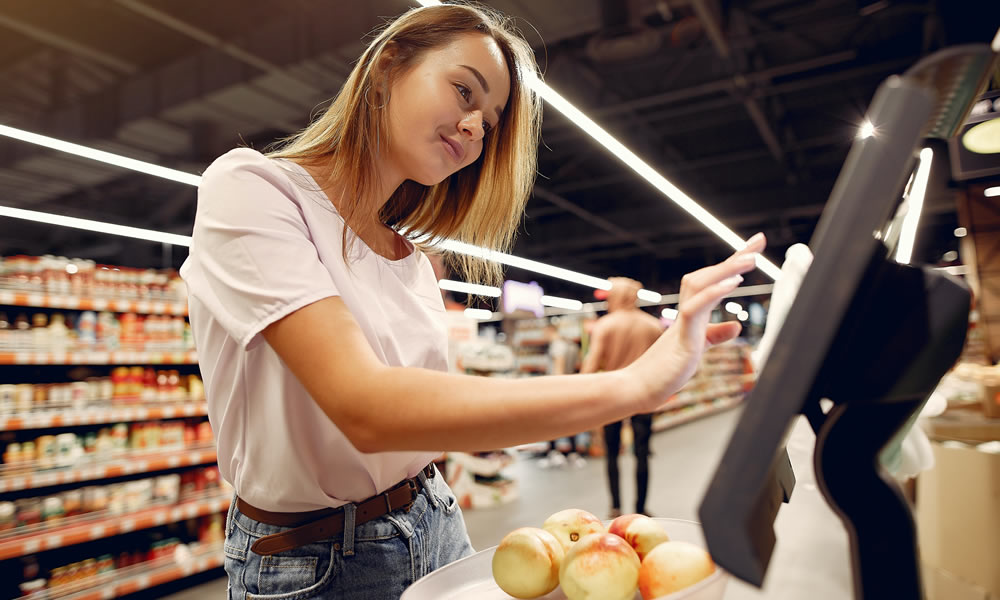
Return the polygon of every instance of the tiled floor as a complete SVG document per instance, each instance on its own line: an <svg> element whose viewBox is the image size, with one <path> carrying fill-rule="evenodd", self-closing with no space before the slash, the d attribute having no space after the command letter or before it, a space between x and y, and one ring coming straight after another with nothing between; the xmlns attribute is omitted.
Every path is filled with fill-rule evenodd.
<svg viewBox="0 0 1000 600"><path fill-rule="evenodd" d="M815 487L811 458L813 434L804 420L796 425L789 440L789 454L796 472L797 484L791 503L782 507L775 525L778 540L763 591L732 579L725 600L842 600L852 598L846 533ZM521 497L517 502L494 509L466 512L466 521L473 544L478 550L495 545L506 532L521 526L539 526L552 512L569 507L584 508L604 518L609 507L603 459L593 459L582 469L541 470L533 461L523 460L511 466L508 473L519 481ZM653 435L650 488L647 508L654 516L694 519L703 493L738 417L739 409ZM220 579L168 596L168 600L221 599L225 597L225 579ZM634 509L634 461L628 456L621 460L624 510Z"/></svg>

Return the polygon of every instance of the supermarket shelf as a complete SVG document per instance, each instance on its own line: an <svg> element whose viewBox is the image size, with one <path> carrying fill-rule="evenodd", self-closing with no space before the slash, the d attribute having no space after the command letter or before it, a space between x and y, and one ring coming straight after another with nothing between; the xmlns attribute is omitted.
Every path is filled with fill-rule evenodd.
<svg viewBox="0 0 1000 600"><path fill-rule="evenodd" d="M0 305L47 308L59 308L77 310L105 311L144 314L185 316L189 313L186 303L146 300L93 298L85 297L17 292L6 290L0 290Z"/></svg>
<svg viewBox="0 0 1000 600"><path fill-rule="evenodd" d="M166 450L153 453L149 452L91 465L42 471L24 472L0 475L0 493L39 488L78 482L105 479L190 466L214 463L217 459L215 448L211 446L188 451Z"/></svg>
<svg viewBox="0 0 1000 600"><path fill-rule="evenodd" d="M63 353L26 351L24 352L6 352L0 353L0 365L127 365L176 364L197 364L197 355L195 351L185 352L144 352L126 351L104 352L71 352Z"/></svg>
<svg viewBox="0 0 1000 600"><path fill-rule="evenodd" d="M110 423L128 422L202 416L207 415L207 404L203 402L175 402L156 405L135 405L126 407L42 412L0 417L0 431L24 430Z"/></svg>
<svg viewBox="0 0 1000 600"><path fill-rule="evenodd" d="M192 556L179 562L172 556L139 564L109 572L87 580L83 580L70 585L62 586L31 596L40 600L104 600L111 598L120 597L222 566L224 557L222 544L199 544L192 549Z"/></svg>
<svg viewBox="0 0 1000 600"><path fill-rule="evenodd" d="M677 415L662 416L654 419L652 430L655 432L661 431L681 425L705 417L732 409L742 402L742 396L738 396L724 402L716 404L706 408L697 409L686 411L683 414Z"/></svg>
<svg viewBox="0 0 1000 600"><path fill-rule="evenodd" d="M173 505L151 508L132 513L103 516L96 519L85 519L80 522L62 526L43 527L36 531L15 536L0 540L0 560L29 555L43 551L77 544L194 518L227 510L232 497L228 494L188 501Z"/></svg>

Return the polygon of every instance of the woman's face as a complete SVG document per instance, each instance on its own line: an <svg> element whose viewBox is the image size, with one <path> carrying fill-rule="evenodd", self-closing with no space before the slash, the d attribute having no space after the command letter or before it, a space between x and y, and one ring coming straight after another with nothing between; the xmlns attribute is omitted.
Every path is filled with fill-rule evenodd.
<svg viewBox="0 0 1000 600"><path fill-rule="evenodd" d="M425 185L434 185L475 161L481 155L485 136L495 135L500 112L505 108L510 88L509 76L503 56L495 40L487 35L471 33L459 36L450 45L426 51L417 64L398 78L391 87L388 106L390 130L388 140L390 165L403 180L412 180Z"/></svg>

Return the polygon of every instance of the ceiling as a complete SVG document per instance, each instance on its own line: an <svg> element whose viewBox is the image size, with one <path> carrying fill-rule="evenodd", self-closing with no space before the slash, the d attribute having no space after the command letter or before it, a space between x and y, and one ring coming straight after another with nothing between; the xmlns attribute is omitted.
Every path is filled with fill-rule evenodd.
<svg viewBox="0 0 1000 600"><path fill-rule="evenodd" d="M789 244L808 241L877 84L935 49L968 41L989 42L1000 21L1000 3L954 1L848 0L497 0L486 3L514 17L534 47L549 83L740 235L764 231L771 241L767 255L778 264ZM328 2L301 0L216 0L205 2L163 0L37 0L0 3L0 123L197 173L226 150L244 143L260 149L307 124L337 91L373 27L413 5L408 1ZM552 109L546 109L535 190L514 253L596 276L631 275L657 291L674 292L682 274L728 255L726 245ZM191 231L197 192L191 187L0 137L0 204L186 234ZM0 253L57 254L131 266L180 266L185 249L0 218ZM914 259L934 263L958 245L951 231L958 225L946 167L935 171ZM586 300L590 291L580 286L511 269L511 278L536 279L551 293ZM747 283L768 281L760 272Z"/></svg>

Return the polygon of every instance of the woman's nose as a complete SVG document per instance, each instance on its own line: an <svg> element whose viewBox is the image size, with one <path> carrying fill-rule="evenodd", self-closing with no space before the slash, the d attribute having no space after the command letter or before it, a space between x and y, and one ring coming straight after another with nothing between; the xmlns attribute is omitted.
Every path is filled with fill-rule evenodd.
<svg viewBox="0 0 1000 600"><path fill-rule="evenodd" d="M469 136L474 142L482 139L484 135L484 131L482 123L483 119L482 111L477 109L466 114L459 124L460 131Z"/></svg>

